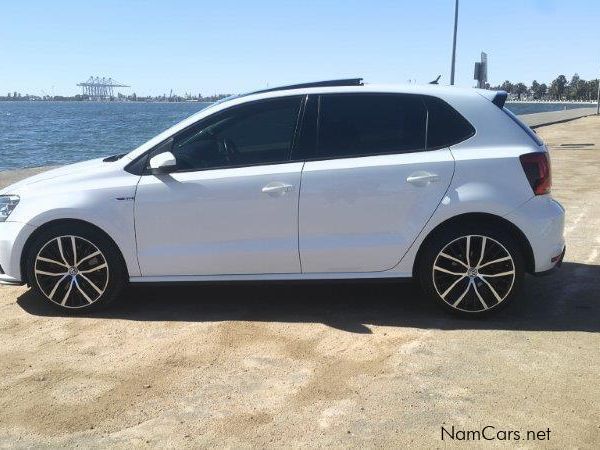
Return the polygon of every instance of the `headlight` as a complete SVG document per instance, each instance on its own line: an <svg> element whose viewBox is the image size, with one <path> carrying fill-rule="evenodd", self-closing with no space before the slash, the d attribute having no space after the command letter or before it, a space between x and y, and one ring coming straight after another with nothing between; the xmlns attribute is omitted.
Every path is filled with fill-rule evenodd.
<svg viewBox="0 0 600 450"><path fill-rule="evenodd" d="M0 198L0 222L4 222L7 219L18 204L20 199L19 196L13 195L2 195Z"/></svg>

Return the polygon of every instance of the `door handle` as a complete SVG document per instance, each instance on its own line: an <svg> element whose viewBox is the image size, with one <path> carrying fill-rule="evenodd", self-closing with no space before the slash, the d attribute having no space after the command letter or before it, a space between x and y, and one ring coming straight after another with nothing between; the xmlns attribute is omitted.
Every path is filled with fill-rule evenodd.
<svg viewBox="0 0 600 450"><path fill-rule="evenodd" d="M416 186L425 186L432 182L436 182L440 181L439 175L432 173L424 171L418 171L411 174L407 177L406 181Z"/></svg>
<svg viewBox="0 0 600 450"><path fill-rule="evenodd" d="M294 191L294 186L292 185L280 182L271 182L262 188L262 193L268 194L272 196L279 196L283 195L288 192Z"/></svg>

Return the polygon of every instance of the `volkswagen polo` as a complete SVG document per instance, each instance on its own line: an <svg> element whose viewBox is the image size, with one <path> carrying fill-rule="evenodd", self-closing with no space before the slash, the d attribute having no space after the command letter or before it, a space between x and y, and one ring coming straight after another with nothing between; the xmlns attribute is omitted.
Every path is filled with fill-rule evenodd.
<svg viewBox="0 0 600 450"><path fill-rule="evenodd" d="M125 155L84 162L49 171L7 187L0 192L0 281L6 284L28 284L45 301L65 311L92 310L116 300L125 283L272 280L415 278L429 296L446 309L463 315L480 316L501 309L514 298L526 273L543 274L560 265L564 252L564 210L551 196L551 167L547 149L537 135L504 107L505 92L425 85L396 86L366 85L359 78L289 86L246 94L209 106Z"/></svg>

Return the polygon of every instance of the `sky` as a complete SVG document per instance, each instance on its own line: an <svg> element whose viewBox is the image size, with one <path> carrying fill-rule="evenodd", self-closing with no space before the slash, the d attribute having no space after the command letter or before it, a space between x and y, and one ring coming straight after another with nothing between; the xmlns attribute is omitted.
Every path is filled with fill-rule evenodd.
<svg viewBox="0 0 600 450"><path fill-rule="evenodd" d="M192 94L236 93L284 84L349 77L363 77L369 83L426 83L442 74L440 84L449 84L454 12L454 0L322 0L318 1L256 0L251 1L205 0L101 0L1 0L0 5L0 95L15 91L39 95L71 95L81 92L76 85L92 75L110 77L132 87L120 92L140 95ZM596 78L600 73L600 0L460 0L456 69L456 85L473 86L473 66L483 50L489 54L488 80L493 86L507 80L529 84L535 79L548 83L561 73L570 78L576 71L584 79Z"/></svg>

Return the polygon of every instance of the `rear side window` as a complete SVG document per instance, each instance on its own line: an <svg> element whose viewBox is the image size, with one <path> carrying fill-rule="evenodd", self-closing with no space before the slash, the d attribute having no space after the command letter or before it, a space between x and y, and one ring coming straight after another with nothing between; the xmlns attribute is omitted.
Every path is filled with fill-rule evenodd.
<svg viewBox="0 0 600 450"><path fill-rule="evenodd" d="M427 148L429 150L447 147L462 142L475 134L475 130L472 125L453 108L445 102L439 98L426 96L424 100L427 106L428 112L428 125Z"/></svg>
<svg viewBox="0 0 600 450"><path fill-rule="evenodd" d="M319 110L317 157L333 157L337 158L392 153L404 153L424 150L426 145L426 124L427 112L420 96L397 94L393 95L379 94L334 94L321 96Z"/></svg>

